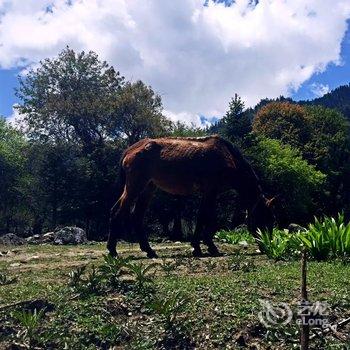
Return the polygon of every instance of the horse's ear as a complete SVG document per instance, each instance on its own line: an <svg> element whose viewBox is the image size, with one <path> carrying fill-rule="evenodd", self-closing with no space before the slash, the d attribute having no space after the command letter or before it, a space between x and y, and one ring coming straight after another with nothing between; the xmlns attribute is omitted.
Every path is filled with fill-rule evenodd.
<svg viewBox="0 0 350 350"><path fill-rule="evenodd" d="M278 198L278 196L274 196L274 197L270 199L266 199L266 203L267 207L271 208L275 203L277 198Z"/></svg>

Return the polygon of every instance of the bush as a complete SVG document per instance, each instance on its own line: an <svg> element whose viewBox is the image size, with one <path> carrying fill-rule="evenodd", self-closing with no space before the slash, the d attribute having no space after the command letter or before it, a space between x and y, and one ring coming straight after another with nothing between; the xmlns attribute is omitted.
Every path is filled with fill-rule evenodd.
<svg viewBox="0 0 350 350"><path fill-rule="evenodd" d="M309 215L315 210L315 206L313 202L315 195L325 179L325 175L301 157L300 151L288 145L283 145L280 141L263 138L258 138L253 140L252 145L247 151L263 183L263 187L268 193L279 196L279 212L277 216L282 223L297 222L305 222L310 219Z"/></svg>
<svg viewBox="0 0 350 350"><path fill-rule="evenodd" d="M243 230L238 230L232 231L222 230L220 231L215 234L215 238L221 241L222 242L232 244L237 244L240 242L244 241L248 243L254 243L255 241L254 237L246 230L241 229Z"/></svg>
<svg viewBox="0 0 350 350"><path fill-rule="evenodd" d="M262 252L266 254L269 258L277 260L286 260L290 258L293 258L299 255L301 250L302 245L301 236L304 234L300 232L296 233L291 233L287 230L282 230L274 229L271 236L269 233L259 231L259 246Z"/></svg>
<svg viewBox="0 0 350 350"><path fill-rule="evenodd" d="M345 257L350 256L350 222L346 224L344 222L344 214L338 214L337 218L328 217L324 217L322 221L315 218L315 223L309 225L309 229L305 235L301 235L302 241L308 249L312 257L318 260L324 260L328 258Z"/></svg>
<svg viewBox="0 0 350 350"><path fill-rule="evenodd" d="M309 229L305 232L291 233L287 230L280 230L274 229L272 235L265 232L259 232L259 244L262 251L270 258L277 260L286 259L300 255L301 247L305 246L311 258L318 260L325 260L329 258L341 258L346 260L350 255L350 223L345 224L343 214L338 214L337 218L325 217L321 220L315 218L315 222L309 225Z"/></svg>

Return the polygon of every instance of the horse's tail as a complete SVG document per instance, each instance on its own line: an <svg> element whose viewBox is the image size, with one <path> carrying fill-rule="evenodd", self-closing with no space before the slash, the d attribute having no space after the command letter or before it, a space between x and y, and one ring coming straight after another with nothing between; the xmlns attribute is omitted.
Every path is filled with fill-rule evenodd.
<svg viewBox="0 0 350 350"><path fill-rule="evenodd" d="M113 195L116 199L116 201L113 205L110 212L111 216L111 220L114 215L118 209L119 204L119 200L124 190L126 182L126 176L125 171L122 164L124 159L125 153L126 152L124 152L121 157L119 163L119 167L117 173L117 181L115 187L115 189Z"/></svg>
<svg viewBox="0 0 350 350"><path fill-rule="evenodd" d="M121 157L119 163L119 167L117 177L117 183L116 190L117 198L119 199L121 196L124 190L126 182L126 176L125 171L123 167L123 161L125 156L125 152L124 152Z"/></svg>

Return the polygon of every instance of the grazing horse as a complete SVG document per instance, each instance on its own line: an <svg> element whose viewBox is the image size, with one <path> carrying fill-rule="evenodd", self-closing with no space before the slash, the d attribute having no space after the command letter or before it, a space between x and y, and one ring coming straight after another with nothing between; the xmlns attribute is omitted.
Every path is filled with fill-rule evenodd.
<svg viewBox="0 0 350 350"><path fill-rule="evenodd" d="M256 175L249 163L244 158L239 150L229 142L218 136L210 136L194 138L175 138L143 139L128 148L124 153L121 159L121 172L122 192L120 197L111 210L110 225L110 230L107 247L111 256L117 256L116 245L118 233L122 228L123 222L131 222L137 234L141 250L145 251L148 257L153 258L157 256L155 252L150 246L143 228L143 220L147 206L156 187L172 194L181 195L189 195L195 193L200 193L202 197L192 242L194 256L201 256L200 239L207 245L209 254L217 256L219 252L212 239L216 229L215 208L215 200L218 193L230 189L235 189L248 212L248 227L255 237L258 228L272 230L274 220L270 205L270 201L265 198ZM131 209L134 205L134 207L130 221Z"/></svg>

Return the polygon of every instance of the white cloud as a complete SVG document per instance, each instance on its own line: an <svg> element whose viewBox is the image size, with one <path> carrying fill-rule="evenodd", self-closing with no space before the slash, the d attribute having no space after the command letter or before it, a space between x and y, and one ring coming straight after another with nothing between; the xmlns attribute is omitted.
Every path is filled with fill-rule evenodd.
<svg viewBox="0 0 350 350"><path fill-rule="evenodd" d="M321 97L330 91L330 89L328 85L326 85L319 83L314 83L310 85L310 89L312 93L313 93L316 98Z"/></svg>
<svg viewBox="0 0 350 350"><path fill-rule="evenodd" d="M286 95L298 87L314 73L321 71L331 62L337 64L341 62L340 45L347 26L346 20L350 15L350 5L348 0L261 0L253 7L250 0L238 0L229 7L209 1L208 6L203 6L204 0L184 0L180 1L162 0L73 0L69 6L65 0L20 0L0 1L0 66L7 67L36 63L39 59L56 55L67 44L78 50L94 50L116 67L128 79L142 79L162 95L165 108L173 118L198 122L199 114L211 116L224 114L231 96L237 92L250 105L255 104L260 98ZM51 11L44 10L51 4Z"/></svg>
<svg viewBox="0 0 350 350"><path fill-rule="evenodd" d="M12 115L6 118L6 122L8 123L15 128L25 130L27 127L27 125L25 121L24 120L24 115L19 114L18 110L16 108L16 104L14 104L12 110Z"/></svg>
<svg viewBox="0 0 350 350"><path fill-rule="evenodd" d="M164 109L163 114L171 120L174 121L179 121L183 123L185 123L189 125L193 124L194 125L201 125L202 123L199 115L198 114L194 114L183 111L184 112L175 113L171 111L167 110L165 110Z"/></svg>

